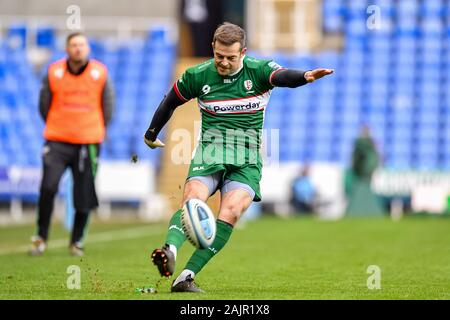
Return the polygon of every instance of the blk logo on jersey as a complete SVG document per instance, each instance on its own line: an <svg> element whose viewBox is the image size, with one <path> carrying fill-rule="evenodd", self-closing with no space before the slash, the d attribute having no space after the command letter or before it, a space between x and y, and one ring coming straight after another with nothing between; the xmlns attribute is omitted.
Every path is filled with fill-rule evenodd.
<svg viewBox="0 0 450 320"><path fill-rule="evenodd" d="M61 68L57 68L54 72L55 76L60 79L62 78L64 74L64 70Z"/></svg>
<svg viewBox="0 0 450 320"><path fill-rule="evenodd" d="M96 80L100 77L100 73L99 70L95 69L94 69L92 70L91 71L91 77L95 80Z"/></svg>
<svg viewBox="0 0 450 320"><path fill-rule="evenodd" d="M251 90L253 86L253 84L251 80L245 80L244 82L244 86L247 90Z"/></svg>
<svg viewBox="0 0 450 320"><path fill-rule="evenodd" d="M282 68L281 65L277 64L277 63L273 61L269 63L268 66L274 70L278 70L278 69Z"/></svg>

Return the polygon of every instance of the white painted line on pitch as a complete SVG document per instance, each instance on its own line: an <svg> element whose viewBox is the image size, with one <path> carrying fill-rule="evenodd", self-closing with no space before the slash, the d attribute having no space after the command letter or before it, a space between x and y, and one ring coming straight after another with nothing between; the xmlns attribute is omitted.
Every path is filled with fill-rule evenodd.
<svg viewBox="0 0 450 320"><path fill-rule="evenodd" d="M150 235L154 235L161 234L165 232L164 230L155 230L155 228L150 226L144 226L140 227L125 229L96 233L92 234L88 234L86 242L87 244L96 243L107 242L117 240L124 240L133 239ZM67 247L69 242L69 238L50 240L48 243L48 249L53 249ZM0 249L0 255L4 255L14 253L26 252L30 249L30 245L23 245L14 248L10 248Z"/></svg>

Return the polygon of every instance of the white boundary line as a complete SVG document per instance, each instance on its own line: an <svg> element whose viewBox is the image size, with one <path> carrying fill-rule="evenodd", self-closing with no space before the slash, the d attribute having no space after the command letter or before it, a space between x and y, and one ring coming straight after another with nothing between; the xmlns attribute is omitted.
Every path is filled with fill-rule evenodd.
<svg viewBox="0 0 450 320"><path fill-rule="evenodd" d="M157 231L154 226L144 226L140 227L108 231L98 233L88 234L86 241L87 244L107 242L111 241L120 240L125 240L138 238L151 235L155 235L164 233L164 231ZM16 253L21 253L26 252L30 249L30 245L21 245L21 246L10 248L0 249L0 255L4 255ZM50 240L48 243L48 249L54 249L68 247L69 239L67 238L62 239Z"/></svg>

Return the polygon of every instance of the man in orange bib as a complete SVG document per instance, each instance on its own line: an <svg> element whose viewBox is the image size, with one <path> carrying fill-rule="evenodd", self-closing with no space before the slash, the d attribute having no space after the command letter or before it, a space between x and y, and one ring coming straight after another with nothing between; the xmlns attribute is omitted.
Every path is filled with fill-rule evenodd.
<svg viewBox="0 0 450 320"><path fill-rule="evenodd" d="M82 237L88 221L89 212L98 206L94 180L96 173L99 148L105 136L106 127L111 119L114 102L114 91L105 65L93 59L89 59L90 48L86 36L81 33L74 33L67 37L66 46L67 58L55 62L49 66L47 74L44 78L40 94L39 106L41 115L45 122L44 136L45 142L43 149L43 177L41 182L38 209L37 234L32 237L31 255L41 255L45 250L54 203L54 199L57 192L60 179L66 168L71 167L74 183L73 193L75 212L75 216L69 249L71 254L79 256L83 255Z"/></svg>

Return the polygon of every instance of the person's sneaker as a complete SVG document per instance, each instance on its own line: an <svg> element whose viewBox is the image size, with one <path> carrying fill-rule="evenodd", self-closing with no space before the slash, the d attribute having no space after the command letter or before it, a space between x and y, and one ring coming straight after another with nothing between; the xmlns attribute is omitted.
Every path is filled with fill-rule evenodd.
<svg viewBox="0 0 450 320"><path fill-rule="evenodd" d="M36 235L31 237L31 247L28 253L32 256L38 256L42 255L45 251L47 246L45 240L39 236Z"/></svg>
<svg viewBox="0 0 450 320"><path fill-rule="evenodd" d="M161 249L157 248L152 252L151 257L152 262L156 265L161 276L169 277L174 273L175 265L175 258L173 252L170 250L168 245L166 243Z"/></svg>
<svg viewBox="0 0 450 320"><path fill-rule="evenodd" d="M196 286L194 279L190 276L192 275L188 275L185 279L185 280L179 282L175 285L172 285L171 290L171 292L185 292L200 293L204 293L204 291Z"/></svg>
<svg viewBox="0 0 450 320"><path fill-rule="evenodd" d="M75 256L80 257L84 255L84 249L81 243L79 242L75 242L77 243L72 243L69 247L69 252L71 256Z"/></svg>

